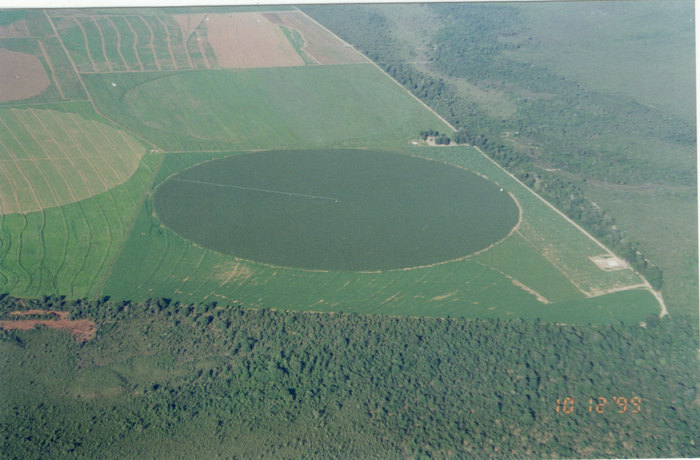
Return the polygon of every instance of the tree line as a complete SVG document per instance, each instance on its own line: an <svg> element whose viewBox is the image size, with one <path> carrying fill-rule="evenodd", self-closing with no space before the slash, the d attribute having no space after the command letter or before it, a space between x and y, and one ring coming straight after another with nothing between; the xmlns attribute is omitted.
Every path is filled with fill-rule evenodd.
<svg viewBox="0 0 700 460"><path fill-rule="evenodd" d="M27 458L202 455L204 451L187 452L189 445L207 446L209 456L373 457L420 456L497 458L510 457L695 457L700 414L695 392L698 377L696 332L687 318L648 318L646 326L618 324L609 326L559 325L519 320L480 320L396 317L337 313L327 314L244 308L214 303L186 304L157 298L140 303L108 300L70 300L60 296L19 300L5 295L0 300L0 317L15 309L69 310L72 319L90 318L99 325L96 339L78 344L67 333L48 329L0 332L0 351L4 359L0 396L3 402L1 447L4 456ZM619 398L641 400L641 411L624 410ZM593 414L588 407L601 405L604 397L609 404Z"/></svg>
<svg viewBox="0 0 700 460"><path fill-rule="evenodd" d="M625 259L658 290L663 286L663 274L660 268L643 254L639 245L618 228L613 217L586 198L583 186L588 176L619 183L659 179L658 170L621 151L594 150L571 142L566 132L583 132L578 138L612 132L621 122L619 117L626 117L623 126L632 126L640 132L687 145L695 144L693 128L678 120L664 116L665 123L658 124L658 113L637 103L590 91L545 69L504 58L502 52L519 45L498 39L503 30L518 31L517 11L507 5L467 5L437 4L430 6L447 24L435 38L434 51L430 58L431 65L445 75L496 86L521 85L533 93L555 93L558 97L528 101L527 97L518 99L518 109L512 118L504 119L489 115L478 104L461 94L442 78L427 74L404 62L400 54L401 44L391 35L391 24L383 14L368 6L346 5L329 7L307 6L304 10L369 57L401 84L448 120L457 130L450 138L445 134L440 139L444 145L452 141L475 145ZM536 139L541 149L528 149L503 137L503 132L515 132ZM664 173L663 180L694 182L695 171L691 168ZM559 168L575 172L566 176L552 170Z"/></svg>

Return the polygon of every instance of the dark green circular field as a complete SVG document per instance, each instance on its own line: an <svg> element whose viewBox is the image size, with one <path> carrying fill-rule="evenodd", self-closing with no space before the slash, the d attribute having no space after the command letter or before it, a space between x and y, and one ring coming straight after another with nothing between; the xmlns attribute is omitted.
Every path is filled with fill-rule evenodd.
<svg viewBox="0 0 700 460"><path fill-rule="evenodd" d="M517 223L519 215L518 207L510 196L490 181L462 169L439 162L393 153L362 150L320 150L316 151L273 151L240 155L213 160L194 166L171 177L158 187L153 198L157 215L163 224L182 236L202 246L245 259L275 265L320 270L379 270L421 266L464 257L504 238Z"/></svg>

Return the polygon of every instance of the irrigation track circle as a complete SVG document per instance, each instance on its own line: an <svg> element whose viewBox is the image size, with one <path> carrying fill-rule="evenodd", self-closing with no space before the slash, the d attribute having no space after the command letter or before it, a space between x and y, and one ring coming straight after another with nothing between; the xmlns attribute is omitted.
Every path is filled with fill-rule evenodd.
<svg viewBox="0 0 700 460"><path fill-rule="evenodd" d="M513 199L497 185L464 169L436 161L394 153L365 150L305 150L301 151L272 151L243 154L208 161L175 174L159 186L153 196L155 211L162 224L185 238L216 251L271 265L317 270L371 271L417 267L460 258L481 250L506 237L519 219L519 210Z"/></svg>

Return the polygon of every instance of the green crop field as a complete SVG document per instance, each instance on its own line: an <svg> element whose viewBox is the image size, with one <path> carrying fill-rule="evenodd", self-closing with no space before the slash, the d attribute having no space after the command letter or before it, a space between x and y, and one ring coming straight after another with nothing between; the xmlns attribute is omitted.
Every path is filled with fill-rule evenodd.
<svg viewBox="0 0 700 460"><path fill-rule="evenodd" d="M0 11L0 149L0 458L141 458L202 457L323 458L684 457L698 451L697 338L697 215L686 206L695 199L691 119L678 114L691 104L664 89L625 88L618 68L607 82L601 69L616 63L605 59L588 68L542 52L589 56L585 39L631 53L649 39L654 56L666 49L662 26L640 30L638 39L615 42L615 25L625 37L634 32L633 23L650 23L649 8L633 6L629 18L612 2L567 5L495 5L337 5L348 27L322 6L304 7L131 8ZM656 81L688 52L682 47L648 75ZM586 16L577 30L566 11ZM638 228L635 233L611 232L617 226ZM670 35L670 41L688 36L685 28ZM671 0L673 15L688 7ZM671 229L645 223L663 218Z"/></svg>
<svg viewBox="0 0 700 460"><path fill-rule="evenodd" d="M421 130L448 130L444 123L376 67L368 63L222 70L201 68L210 49L183 40L174 16L143 11L126 14L85 10L83 15L32 15L32 27L49 35L54 26L60 35L40 37L53 67L62 69L58 84L66 87L62 104L29 103L0 106L3 133L2 218L0 225L0 276L6 292L23 296L55 294L137 300L162 297L190 302L215 301L261 307L424 316L517 317L563 322L636 322L659 311L659 304L633 269L603 271L591 259L610 253L477 150L469 147L429 147L413 145ZM297 207L243 199L241 193L205 194L206 188L182 181L210 168L199 180L250 188L332 197L340 202L332 220L321 214L305 199L291 200ZM224 211L229 227L245 223L253 234L271 236L280 246L264 257L240 248L231 252L196 235L216 232L209 222ZM498 231L486 230L487 239L473 241L475 221L487 229L486 217L470 217L469 206L506 217ZM374 263L362 265L363 254L350 244L337 252L318 250L342 237L355 237L373 251ZM318 243L312 259L334 264L307 265L276 255L313 253L300 244L299 233ZM290 30L286 36L299 50L309 29ZM464 198L470 179L486 186L477 198ZM266 151L283 150L299 152L291 164ZM364 162L348 164L343 149L354 149ZM430 176L432 169L458 174L450 178ZM368 207L350 197L360 190ZM463 257L496 241L493 247L465 258ZM420 258L410 256L409 247L419 248ZM83 87L89 92L90 105L84 102ZM207 215L184 213L205 208ZM364 231L351 225L364 221ZM69 55L80 73L73 73Z"/></svg>
<svg viewBox="0 0 700 460"><path fill-rule="evenodd" d="M424 126L437 128L443 125L398 86L369 64L257 69L233 71L224 70L169 73L86 75L85 80L101 111L123 125L143 133L146 138L165 151L228 150L295 148L314 146L344 147L348 146L365 147L407 144L413 134Z"/></svg>
<svg viewBox="0 0 700 460"><path fill-rule="evenodd" d="M270 151L230 157L204 163L181 172L160 185L154 197L154 210L163 224L179 234L208 248L242 258L276 265L321 270L338 270L365 271L422 266L461 258L504 239L519 220L519 211L514 201L494 184L464 170L441 163L398 154L365 150L303 150L299 151Z"/></svg>

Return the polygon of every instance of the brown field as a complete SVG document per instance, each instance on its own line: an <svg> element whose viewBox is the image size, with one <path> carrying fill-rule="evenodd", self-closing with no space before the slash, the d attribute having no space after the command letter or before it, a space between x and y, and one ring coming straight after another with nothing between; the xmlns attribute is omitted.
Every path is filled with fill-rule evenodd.
<svg viewBox="0 0 700 460"><path fill-rule="evenodd" d="M4 48L0 48L0 102L4 102L25 99L40 94L49 86L50 82L49 78L40 60L35 56L29 54L16 52Z"/></svg>
<svg viewBox="0 0 700 460"><path fill-rule="evenodd" d="M195 30L205 19L207 15L202 13L203 14L186 14L172 15L173 19L177 22L181 30L183 43L186 43L189 38Z"/></svg>
<svg viewBox="0 0 700 460"><path fill-rule="evenodd" d="M301 13L296 11L292 12L264 13L263 15L272 22L299 31L304 38L305 43L303 50L315 60L321 64L329 65L342 64L363 63L368 62L364 56Z"/></svg>
<svg viewBox="0 0 700 460"><path fill-rule="evenodd" d="M69 331L73 336L76 341L85 342L94 338L96 334L97 328L94 322L86 319L76 320L68 320L69 312L60 311L28 310L26 311L14 311L9 314L13 316L44 315L56 316L59 319L33 320L22 320L0 321L0 328L7 330L30 330L37 326L45 326L50 328Z"/></svg>
<svg viewBox="0 0 700 460"><path fill-rule="evenodd" d="M207 23L207 39L214 51L220 68L241 68L303 66L305 62L294 49L278 26L269 20L262 13L239 13L235 14L215 14L209 15L204 19Z"/></svg>

